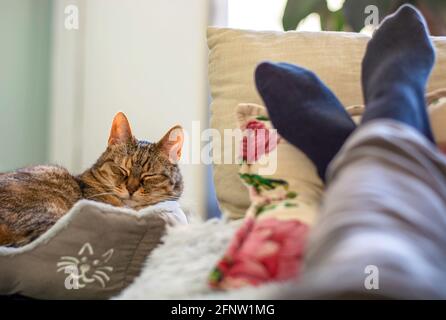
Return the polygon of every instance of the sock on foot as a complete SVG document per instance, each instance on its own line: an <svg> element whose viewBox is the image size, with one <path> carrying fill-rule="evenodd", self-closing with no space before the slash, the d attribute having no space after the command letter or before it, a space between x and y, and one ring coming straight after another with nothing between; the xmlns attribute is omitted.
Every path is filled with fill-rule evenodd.
<svg viewBox="0 0 446 320"><path fill-rule="evenodd" d="M337 153L356 126L337 98L322 82L314 73L299 67L284 63L276 63L263 62L256 68L255 79L257 88L264 101L273 124L281 136L303 152L311 159L317 168L320 178L325 181L325 173L328 165Z"/></svg>
<svg viewBox="0 0 446 320"><path fill-rule="evenodd" d="M394 14L386 18L369 42L362 66L362 83L366 109L363 118L362 123L377 119L385 118L400 121L417 129L430 140L434 141L426 109L425 94L427 81L434 64L435 58L434 49L429 37L425 20L415 8L409 5L405 5Z"/></svg>

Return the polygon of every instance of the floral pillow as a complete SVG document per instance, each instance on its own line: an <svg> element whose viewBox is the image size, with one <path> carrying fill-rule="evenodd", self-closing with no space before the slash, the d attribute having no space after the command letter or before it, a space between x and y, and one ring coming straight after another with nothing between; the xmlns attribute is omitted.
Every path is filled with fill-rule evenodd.
<svg viewBox="0 0 446 320"><path fill-rule="evenodd" d="M315 166L306 155L278 135L277 131L273 128L264 107L256 104L240 104L237 109L237 115L239 126L243 133L243 137L240 146L240 158L239 177L247 187L250 195L251 204L247 212L247 217L257 217L261 219L272 217L280 219L298 219L303 222L310 225L314 223L324 186L317 173Z"/></svg>
<svg viewBox="0 0 446 320"><path fill-rule="evenodd" d="M235 235L226 252L211 274L209 281L211 286L222 289L232 288L247 285L256 285L273 280L284 280L297 275L303 256L305 241L309 228L314 224L323 190L323 185L312 162L304 154L278 135L271 123L264 107L256 104L240 104L237 109L238 124L243 133L240 145L240 163L239 176L249 190L251 204L247 212L244 223Z"/></svg>

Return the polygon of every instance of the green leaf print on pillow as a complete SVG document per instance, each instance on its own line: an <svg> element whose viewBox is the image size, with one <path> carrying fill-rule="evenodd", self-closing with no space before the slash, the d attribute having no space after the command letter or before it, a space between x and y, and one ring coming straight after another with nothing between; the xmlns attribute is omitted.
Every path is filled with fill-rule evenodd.
<svg viewBox="0 0 446 320"><path fill-rule="evenodd" d="M284 202L272 203L268 203L258 204L256 207L256 216L257 216L267 211L268 211L280 208L287 209L295 208L299 206L297 205L299 204L286 201Z"/></svg>
<svg viewBox="0 0 446 320"><path fill-rule="evenodd" d="M271 190L275 189L279 186L285 187L283 188L288 191L289 184L285 180L279 179L271 179L263 177L257 174L239 173L240 178L244 181L243 182L249 186L253 187L258 192L256 193L261 193L262 190Z"/></svg>
<svg viewBox="0 0 446 320"><path fill-rule="evenodd" d="M261 121L267 121L271 120L267 117L262 115L258 116L254 119Z"/></svg>

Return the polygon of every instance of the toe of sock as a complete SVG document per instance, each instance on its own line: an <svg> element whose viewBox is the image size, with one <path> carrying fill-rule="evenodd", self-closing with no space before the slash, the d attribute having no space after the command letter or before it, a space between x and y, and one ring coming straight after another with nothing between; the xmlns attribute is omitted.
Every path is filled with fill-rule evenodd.
<svg viewBox="0 0 446 320"><path fill-rule="evenodd" d="M271 82L275 81L279 76L279 75L276 64L269 62L261 62L257 67L255 71L255 81L257 88L261 94L264 90L268 88Z"/></svg>
<svg viewBox="0 0 446 320"><path fill-rule="evenodd" d="M421 14L417 8L410 4L404 4L406 5L402 5L396 12L395 15L397 15L401 17L410 18L416 17L424 19L423 18Z"/></svg>
<svg viewBox="0 0 446 320"><path fill-rule="evenodd" d="M419 25L421 29L428 30L427 24L425 19L422 14L417 8L410 4L405 4L399 8L396 12L388 18L396 23L400 23L405 25L409 30L412 26L412 29L415 25Z"/></svg>
<svg viewBox="0 0 446 320"><path fill-rule="evenodd" d="M289 84L293 83L297 81L301 83L308 81L314 81L316 78L313 73L303 68L290 64L286 63L282 63L262 62L257 67L255 71L255 80L257 88L262 95L263 90L264 91L272 85L270 84L281 84L282 87L285 83Z"/></svg>

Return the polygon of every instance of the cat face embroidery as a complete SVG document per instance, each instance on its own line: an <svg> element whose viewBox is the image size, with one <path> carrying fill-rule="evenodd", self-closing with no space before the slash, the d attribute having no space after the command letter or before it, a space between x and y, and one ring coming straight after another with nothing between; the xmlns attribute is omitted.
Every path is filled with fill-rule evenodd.
<svg viewBox="0 0 446 320"><path fill-rule="evenodd" d="M66 280L65 287L68 289L74 289L83 288L92 283L97 281L103 289L106 287L106 283L110 280L110 273L113 271L113 267L106 265L112 257L114 252L113 247L104 253L99 257L95 256L93 248L91 244L86 242L79 251L77 257L69 256L62 256L57 264L57 272L63 271L69 275ZM67 281L71 282L71 285L67 285Z"/></svg>

